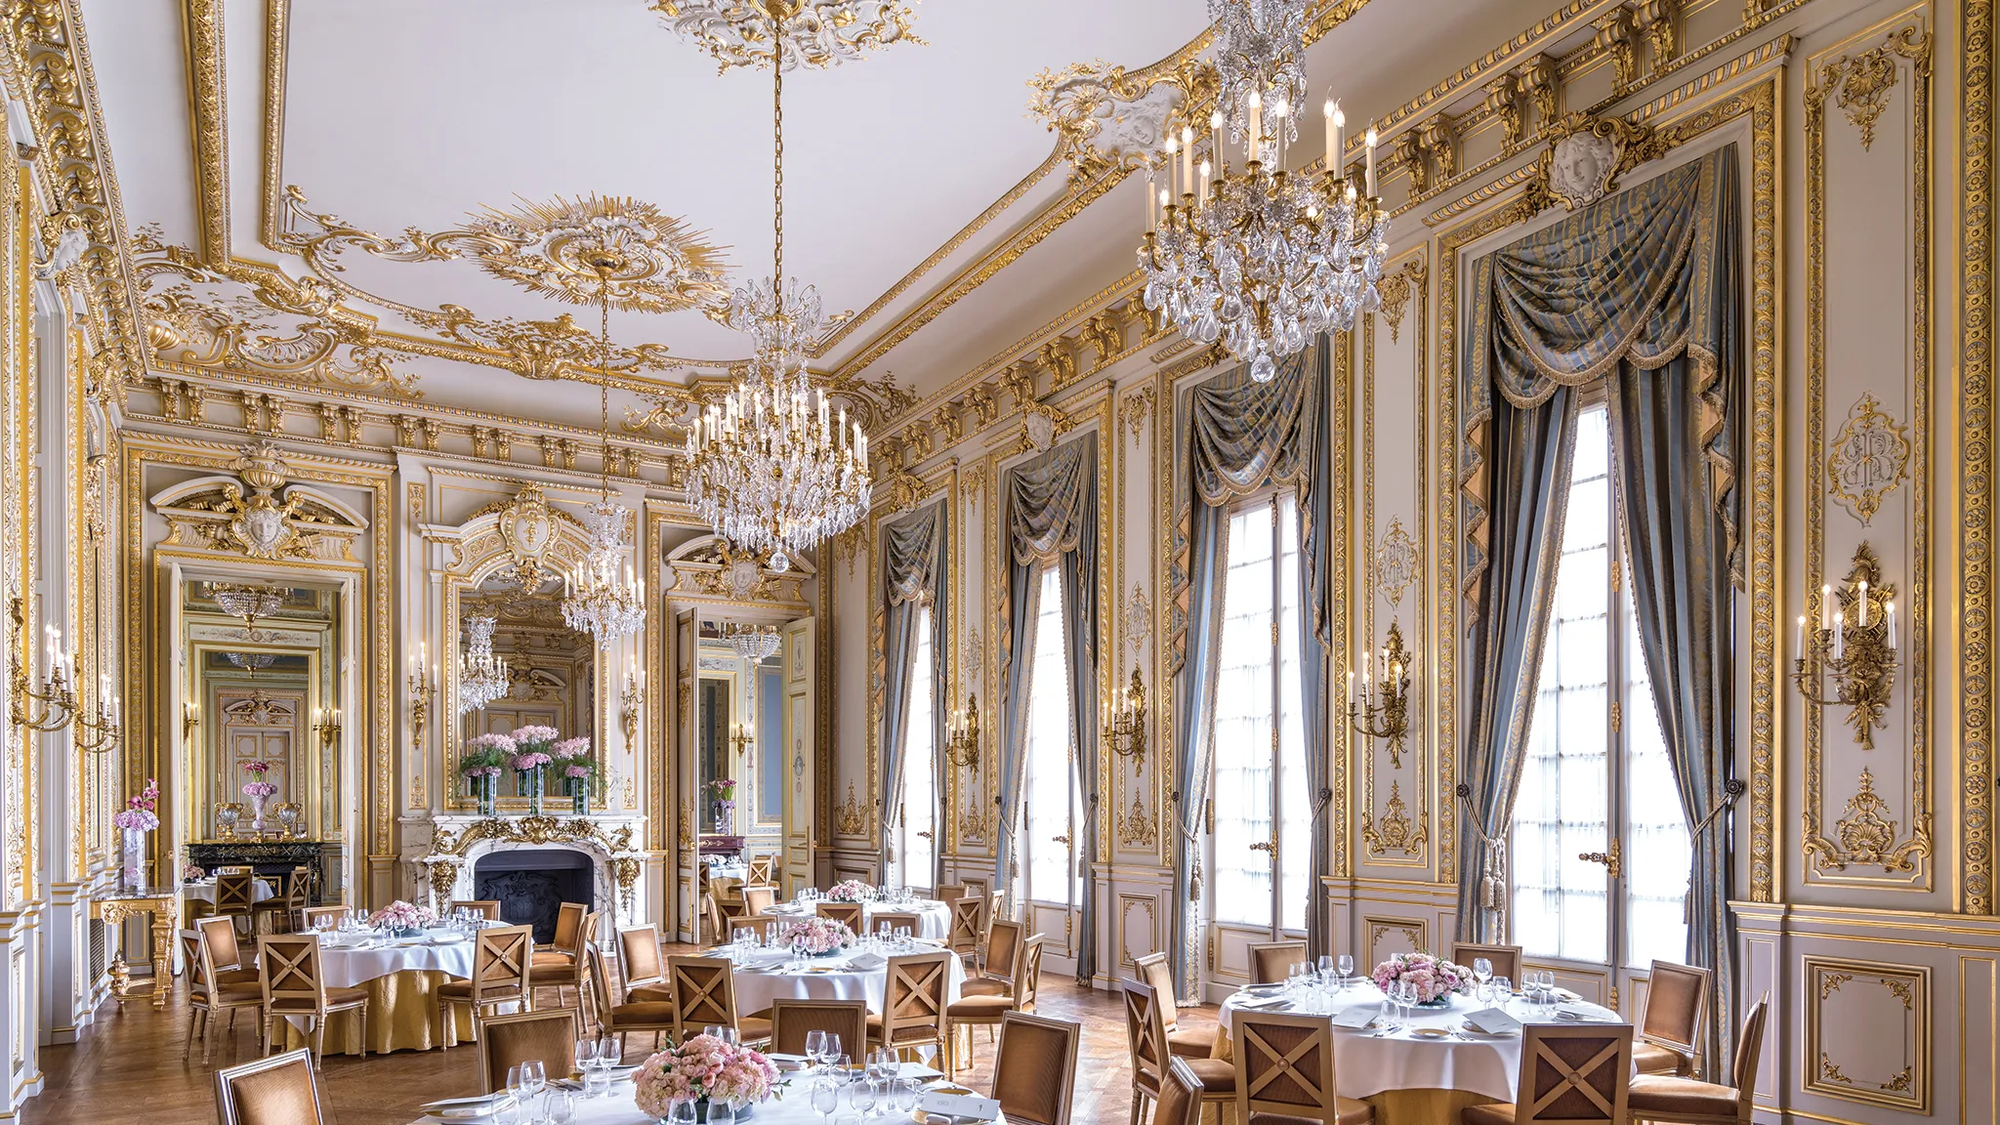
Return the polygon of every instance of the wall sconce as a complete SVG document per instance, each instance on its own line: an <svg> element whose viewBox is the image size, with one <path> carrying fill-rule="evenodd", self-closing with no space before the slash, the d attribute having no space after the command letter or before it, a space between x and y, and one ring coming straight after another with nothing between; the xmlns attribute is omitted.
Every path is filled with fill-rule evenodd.
<svg viewBox="0 0 2000 1125"><path fill-rule="evenodd" d="M1146 689L1136 664L1126 687L1114 692L1107 708L1107 720L1102 732L1104 741L1115 754L1134 759L1136 768L1142 768L1146 744Z"/></svg>
<svg viewBox="0 0 2000 1125"><path fill-rule="evenodd" d="M76 748L91 753L107 753L122 744L122 729L118 704L108 674L101 676L98 701L88 713L78 712L75 716L76 731L74 737Z"/></svg>
<svg viewBox="0 0 2000 1125"><path fill-rule="evenodd" d="M342 728L339 709L335 707L322 714L321 708L315 708L313 728L323 747L330 747L339 739Z"/></svg>
<svg viewBox="0 0 2000 1125"><path fill-rule="evenodd" d="M642 670L627 675L620 699L621 705L621 724L628 747L635 743L643 705L644 678Z"/></svg>
<svg viewBox="0 0 2000 1125"><path fill-rule="evenodd" d="M1874 730L1886 728L1885 714L1891 698L1898 640L1894 587L1882 581L1879 562L1865 541L1856 549L1848 576L1839 590L1823 584L1818 603L1818 627L1808 631L1806 615L1797 618L1795 684L1809 704L1849 707L1848 721L1863 748L1874 749ZM1822 698L1822 682L1830 672L1834 688L1834 698Z"/></svg>
<svg viewBox="0 0 2000 1125"><path fill-rule="evenodd" d="M729 741L740 758L745 754L750 744L755 741L755 734L751 724L744 722L739 722L732 725Z"/></svg>
<svg viewBox="0 0 2000 1125"><path fill-rule="evenodd" d="M186 701L184 705L184 710L181 722L182 740L186 741L190 739L200 722L200 712L198 704L192 701Z"/></svg>
<svg viewBox="0 0 2000 1125"><path fill-rule="evenodd" d="M10 691L10 718L13 724L41 731L59 730L69 725L76 714L76 698L70 686L69 658L61 651L61 633L52 625L47 627L47 665L49 670L38 688L30 682L29 653L26 641L27 611L25 601L17 595L10 598L9 611L12 625Z"/></svg>
<svg viewBox="0 0 2000 1125"><path fill-rule="evenodd" d="M945 745L946 761L953 766L976 770L980 755L980 719L976 693L968 693L966 707L955 712L948 717Z"/></svg>
<svg viewBox="0 0 2000 1125"><path fill-rule="evenodd" d="M421 753L424 734L428 719L428 709L435 690L431 680L427 662L427 643L421 641L415 667L408 680L411 703L412 752Z"/></svg>
<svg viewBox="0 0 2000 1125"><path fill-rule="evenodd" d="M1392 768L1400 769L1400 756L1404 749L1408 728L1408 697L1411 663L1398 623L1392 621L1385 646L1378 653L1363 653L1357 662L1361 667L1361 689L1357 699L1354 671L1348 672L1348 713L1352 729L1369 738L1389 740Z"/></svg>

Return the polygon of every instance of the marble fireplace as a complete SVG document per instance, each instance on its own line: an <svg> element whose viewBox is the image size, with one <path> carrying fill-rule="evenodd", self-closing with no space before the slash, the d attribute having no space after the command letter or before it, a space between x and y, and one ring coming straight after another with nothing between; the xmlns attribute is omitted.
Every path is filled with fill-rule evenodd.
<svg viewBox="0 0 2000 1125"><path fill-rule="evenodd" d="M579 901L607 915L600 937L646 916L642 871L645 854L640 846L646 817L622 812L582 816L480 816L465 814L442 814L431 817L431 837L406 854L423 876L432 906L444 910L452 900L499 899L506 920L534 926L538 945L552 938L557 903Z"/></svg>

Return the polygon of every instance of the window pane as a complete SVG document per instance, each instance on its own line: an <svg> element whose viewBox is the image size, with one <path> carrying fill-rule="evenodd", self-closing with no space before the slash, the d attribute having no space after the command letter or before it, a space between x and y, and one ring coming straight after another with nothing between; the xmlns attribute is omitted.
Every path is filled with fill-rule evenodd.
<svg viewBox="0 0 2000 1125"><path fill-rule="evenodd" d="M1063 629L1064 606L1058 569L1049 566L1042 574L1029 685L1027 771L1024 801L1026 816L1023 869L1028 879L1027 896L1037 902L1073 904L1071 845L1057 838L1074 837L1071 756L1071 711Z"/></svg>
<svg viewBox="0 0 2000 1125"><path fill-rule="evenodd" d="M934 883L936 805L934 727L934 661L931 613L919 613L902 769L903 851L902 881L910 886L929 887Z"/></svg>
<svg viewBox="0 0 2000 1125"><path fill-rule="evenodd" d="M1310 885L1312 791L1306 772L1300 650L1302 621L1299 588L1300 566L1296 498L1287 492L1278 501L1279 562L1275 599L1279 607L1280 728L1280 811L1281 926L1288 930L1303 930L1316 891Z"/></svg>
<svg viewBox="0 0 2000 1125"><path fill-rule="evenodd" d="M1626 964L1639 968L1654 960L1683 961L1686 957L1685 897L1692 855L1685 817L1671 767L1637 633L1636 622L1628 616L1625 645L1626 687L1622 715L1628 758L1628 836L1625 863L1628 918Z"/></svg>
<svg viewBox="0 0 2000 1125"><path fill-rule="evenodd" d="M1231 514L1216 685L1216 701L1212 740L1214 833L1214 921L1264 926L1271 925L1272 868L1268 852L1252 850L1250 845L1272 841L1271 742L1273 723L1272 666L1272 505L1267 501Z"/></svg>

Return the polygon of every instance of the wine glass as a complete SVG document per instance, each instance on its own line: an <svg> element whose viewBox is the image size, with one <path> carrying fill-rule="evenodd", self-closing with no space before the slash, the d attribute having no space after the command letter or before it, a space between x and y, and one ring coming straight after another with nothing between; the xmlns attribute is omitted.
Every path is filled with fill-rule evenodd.
<svg viewBox="0 0 2000 1125"><path fill-rule="evenodd" d="M827 1032L821 1029L808 1030L804 1043L804 1049L809 1069L816 1070L825 1054Z"/></svg>
<svg viewBox="0 0 2000 1125"><path fill-rule="evenodd" d="M1490 959L1486 957L1478 957L1473 960L1472 969L1472 974L1477 986L1477 994L1482 1002L1486 1001L1490 996L1489 985L1493 975L1493 967Z"/></svg>
<svg viewBox="0 0 2000 1125"><path fill-rule="evenodd" d="M894 1094L894 1108L898 1113L908 1116L916 1109L921 1099L921 1087L919 1082L913 1078L896 1083Z"/></svg>
<svg viewBox="0 0 2000 1125"><path fill-rule="evenodd" d="M871 1116L877 1104L877 1095L874 1081L864 1077L850 1085L850 1106L863 1116Z"/></svg>
<svg viewBox="0 0 2000 1125"><path fill-rule="evenodd" d="M696 1125L697 1119L696 1106L692 1100L677 1103L671 1107L667 1119L668 1125Z"/></svg>
<svg viewBox="0 0 2000 1125"><path fill-rule="evenodd" d="M576 1041L574 1051L575 1065L577 1073L587 1078L592 1069L596 1066L599 1042L595 1037L583 1037Z"/></svg>
<svg viewBox="0 0 2000 1125"><path fill-rule="evenodd" d="M526 1060L520 1064L521 1087L524 1104L542 1094L547 1088L547 1079L544 1064L541 1060Z"/></svg>
<svg viewBox="0 0 2000 1125"><path fill-rule="evenodd" d="M544 1113L549 1125L574 1125L575 1117L575 1107L574 1100L568 1092L558 1090L550 1093L544 1103Z"/></svg>
<svg viewBox="0 0 2000 1125"><path fill-rule="evenodd" d="M829 1077L820 1079L812 1086L810 1096L810 1107L824 1119L830 1117L838 1107L840 1086L836 1080Z"/></svg>
<svg viewBox="0 0 2000 1125"><path fill-rule="evenodd" d="M1348 978L1352 975L1354 968L1354 960L1352 955L1343 953L1337 958L1336 970L1340 978L1340 985L1343 991L1346 987Z"/></svg>
<svg viewBox="0 0 2000 1125"><path fill-rule="evenodd" d="M837 1033L829 1031L825 1033L825 1044L822 1056L822 1065L837 1065L844 1072L847 1065L847 1058L842 1052L842 1045L840 1037Z"/></svg>
<svg viewBox="0 0 2000 1125"><path fill-rule="evenodd" d="M619 1039L613 1036L605 1036L600 1040L598 1054L600 1068L607 1070L622 1064L623 1054L623 1047Z"/></svg>
<svg viewBox="0 0 2000 1125"><path fill-rule="evenodd" d="M1333 955L1321 955L1317 960L1317 973L1322 982L1331 978L1334 974L1335 961Z"/></svg>

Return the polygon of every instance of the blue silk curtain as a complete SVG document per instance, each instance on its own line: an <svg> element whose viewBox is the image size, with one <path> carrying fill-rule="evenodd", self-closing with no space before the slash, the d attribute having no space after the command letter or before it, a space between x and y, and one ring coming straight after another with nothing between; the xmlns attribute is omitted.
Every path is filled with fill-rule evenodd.
<svg viewBox="0 0 2000 1125"><path fill-rule="evenodd" d="M932 713L917 720L932 723L934 747L944 746L949 646L947 635L949 584L947 577L949 530L945 501L940 500L882 525L883 550L880 649L882 656L882 722L880 756L881 785L882 867L886 877L893 861L894 835L888 828L900 821L903 751L909 723L909 690L914 668L918 614L930 617L932 641ZM904 872L906 882L921 883ZM934 872L926 877L934 884Z"/></svg>
<svg viewBox="0 0 2000 1125"><path fill-rule="evenodd" d="M1464 551L1471 665L1466 775L1475 809L1461 835L1460 919L1467 936L1491 938L1497 918L1481 907L1481 880L1490 873L1495 852L1481 836L1503 836L1510 816L1534 694L1561 524L1576 389L1607 380L1615 485L1632 579L1632 607L1684 815L1690 825L1702 823L1722 804L1733 758L1733 581L1738 574L1738 424L1742 381L1740 243L1736 152L1731 146L1670 171L1477 261L1473 271L1463 484L1468 533ZM1696 838L1689 887L1689 961L1712 970L1716 991L1704 1038L1705 1072L1717 1075L1731 1051L1734 943L1727 903L1730 872L1725 820Z"/></svg>
<svg viewBox="0 0 2000 1125"><path fill-rule="evenodd" d="M1003 497L1008 543L1008 605L1002 615L1008 626L1001 645L1007 694L1003 701L999 855L996 873L1012 897L1015 837L1021 817L1028 695L1040 585L1036 578L1045 566L1057 565L1064 598L1065 653L1074 745L1075 780L1086 819L1077 829L1082 895L1076 971L1079 982L1089 983L1096 971L1096 820L1099 801L1096 763L1097 725L1098 613L1097 581L1099 496L1097 435L1093 430L1007 471Z"/></svg>
<svg viewBox="0 0 2000 1125"><path fill-rule="evenodd" d="M1215 667L1226 560L1226 508L1231 501L1274 485L1292 485L1299 499L1302 603L1311 607L1312 628L1301 630L1306 762L1314 798L1308 939L1316 950L1325 945L1320 883L1331 848L1324 711L1327 679L1329 511L1332 487L1324 391L1330 369L1330 346L1324 337L1303 352L1282 361L1272 383L1255 383L1244 366L1181 390L1176 398L1175 480L1176 520L1169 562L1168 672L1173 684L1175 789L1172 816L1177 831L1175 885L1177 905L1172 958L1181 995L1192 997L1199 982L1198 936L1201 923L1201 842L1210 760Z"/></svg>

